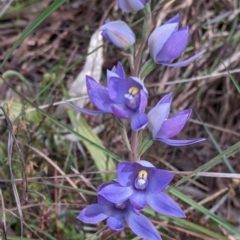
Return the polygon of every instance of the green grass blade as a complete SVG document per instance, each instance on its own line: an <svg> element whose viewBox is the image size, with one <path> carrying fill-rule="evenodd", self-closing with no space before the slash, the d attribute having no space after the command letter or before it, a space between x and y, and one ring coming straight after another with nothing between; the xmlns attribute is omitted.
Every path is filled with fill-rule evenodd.
<svg viewBox="0 0 240 240"><path fill-rule="evenodd" d="M157 213L153 210L149 208L145 209L144 208L144 212L154 217L157 217L162 220L166 222L168 222L177 226L181 227L181 228L189 230L194 233L199 233L205 236L212 237L215 239L222 240L228 240L228 238L210 230L195 223L189 222L188 220L184 219L177 218L166 216L159 214L155 214Z"/></svg>
<svg viewBox="0 0 240 240"><path fill-rule="evenodd" d="M240 86L235 79L232 74L231 75L229 71L228 70L229 76L234 84L236 88L238 91L239 94L240 92Z"/></svg>
<svg viewBox="0 0 240 240"><path fill-rule="evenodd" d="M113 170L117 169L112 159L105 154L101 149L96 148L87 142L84 142L84 144L88 150L95 164L95 165L99 171ZM69 110L68 113L69 116L73 125L77 127L77 132L82 134L81 135L95 143L102 148L104 148L102 142L97 135L93 132L91 128L81 116L77 123L76 118L77 112L73 110ZM115 175L116 174L108 174L100 173L103 180L104 181L108 181L114 179Z"/></svg>
<svg viewBox="0 0 240 240"><path fill-rule="evenodd" d="M212 159L195 170L190 174L184 177L177 182L172 186L180 186L178 185L182 184L190 179L198 173L201 172L203 172L216 165L222 161L223 156L225 156L227 157L236 152L240 151L240 141L238 142L224 151L223 152Z"/></svg>
<svg viewBox="0 0 240 240"><path fill-rule="evenodd" d="M153 145L154 141L150 136L147 136L140 144L138 154L139 158Z"/></svg>
<svg viewBox="0 0 240 240"><path fill-rule="evenodd" d="M174 218L170 218L170 222L177 226L179 226L185 229L187 229L193 232L202 234L203 235L214 238L214 239L223 240L228 240L228 238L210 230L205 227L203 227L197 224L190 222L185 219ZM161 219L166 220L167 220L167 217L163 216L160 216Z"/></svg>
<svg viewBox="0 0 240 240"><path fill-rule="evenodd" d="M203 126L205 130L209 136L211 140L219 154L223 153L222 152L222 149L221 148L212 134L209 130L208 128L202 120L200 116L197 113L197 115ZM231 173L236 173L236 172L231 165L231 164L228 160L228 159L224 154L223 157L223 161L228 169Z"/></svg>
<svg viewBox="0 0 240 240"><path fill-rule="evenodd" d="M29 225L29 226L36 231L37 231L46 237L44 239L54 240L58 240L50 234L45 231L42 229L32 224Z"/></svg>
<svg viewBox="0 0 240 240"><path fill-rule="evenodd" d="M7 236L7 240L19 240L20 238L21 237L11 236ZM35 238L34 239L32 238L28 238L22 237L22 240L39 240Z"/></svg>
<svg viewBox="0 0 240 240"><path fill-rule="evenodd" d="M59 121L57 120L53 117L39 108L39 107L32 103L29 99L22 95L17 91L15 89L6 79L2 78L5 83L18 95L25 101L29 104L34 108L42 115L49 119L52 122L73 134L78 137L82 139L83 141L87 142L95 147L100 149L104 152L109 156L117 161L122 161L122 158L104 148L101 147L95 143L91 141L85 137L79 134L75 131L70 128Z"/></svg>
<svg viewBox="0 0 240 240"><path fill-rule="evenodd" d="M221 218L214 214L204 207L193 200L189 198L185 195L175 189L171 187L170 187L166 190L169 192L173 195L180 199L188 204L201 212L206 216L207 216L222 226L238 236L240 236L240 230L235 227Z"/></svg>
<svg viewBox="0 0 240 240"><path fill-rule="evenodd" d="M13 45L9 52L7 54L2 63L0 67L3 67L6 62L9 58L13 52L23 41L37 26L43 22L46 18L63 4L67 0L56 0L35 19L23 32L17 40Z"/></svg>

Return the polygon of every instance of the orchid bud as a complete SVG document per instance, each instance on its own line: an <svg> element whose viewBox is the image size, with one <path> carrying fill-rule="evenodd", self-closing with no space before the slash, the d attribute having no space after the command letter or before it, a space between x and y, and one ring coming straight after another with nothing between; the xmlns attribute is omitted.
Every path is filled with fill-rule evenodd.
<svg viewBox="0 0 240 240"><path fill-rule="evenodd" d="M108 21L103 25L100 28L102 36L108 41L115 45L117 47L123 50L126 50L134 44L136 39L135 36L135 35L128 25L124 22L119 20L117 21Z"/></svg>
<svg viewBox="0 0 240 240"><path fill-rule="evenodd" d="M130 13L131 12L136 12L144 8L146 4L149 1L147 0L118 0L118 4L120 9L124 12Z"/></svg>
<svg viewBox="0 0 240 240"><path fill-rule="evenodd" d="M180 62L174 63L169 63L173 60L180 56L180 55L185 49L187 45L189 28L186 26L180 29L179 28L179 22L180 20L179 15L177 15L171 19L163 25L155 29L150 35L148 41L148 45L151 57L152 57L155 63L164 65L172 67L181 67L186 66L191 63L197 58L202 55L204 51L198 53L186 60Z"/></svg>

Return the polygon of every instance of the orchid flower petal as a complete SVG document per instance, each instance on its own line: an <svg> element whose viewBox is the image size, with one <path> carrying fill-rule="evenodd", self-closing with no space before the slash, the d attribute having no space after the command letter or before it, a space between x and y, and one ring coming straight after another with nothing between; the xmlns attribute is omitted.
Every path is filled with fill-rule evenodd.
<svg viewBox="0 0 240 240"><path fill-rule="evenodd" d="M144 8L145 6L144 2L147 2L143 0L118 0L118 4L120 9L124 12L130 13L132 12L136 12Z"/></svg>
<svg viewBox="0 0 240 240"><path fill-rule="evenodd" d="M188 39L188 27L184 27L178 31L173 33L166 43L164 44L163 48L159 52L156 57L156 63L167 62L169 62L180 56L180 55L185 49L187 45Z"/></svg>
<svg viewBox="0 0 240 240"><path fill-rule="evenodd" d="M133 190L132 186L126 187L121 186L119 183L112 183L110 184L99 191L98 194L103 196L104 197L109 201L115 203L123 202L127 200L132 194L134 190Z"/></svg>
<svg viewBox="0 0 240 240"><path fill-rule="evenodd" d="M170 198L167 194L162 192L157 194L148 192L147 197L146 195L147 201L147 202L151 208L152 208L157 212L164 215L177 217L182 218L186 217L184 213L177 203Z"/></svg>
<svg viewBox="0 0 240 240"><path fill-rule="evenodd" d="M164 104L159 104L157 105L149 111L148 116L149 124L148 122L148 127L151 132L152 132L153 138L155 138L163 123L168 116L170 109L170 103L162 103Z"/></svg>
<svg viewBox="0 0 240 240"><path fill-rule="evenodd" d="M187 122L190 117L192 111L191 109L187 109L179 112L172 117L164 121L161 128L159 132L157 133L156 138L170 138L178 134L183 128Z"/></svg>
<svg viewBox="0 0 240 240"><path fill-rule="evenodd" d="M107 220L107 224L109 228L113 231L120 231L124 229L124 224L123 217L115 214L114 216L110 216Z"/></svg>
<svg viewBox="0 0 240 240"><path fill-rule="evenodd" d="M121 63L122 62L118 62L117 67L114 66L111 71L115 73L121 78L125 79L126 78L124 69Z"/></svg>
<svg viewBox="0 0 240 240"><path fill-rule="evenodd" d="M199 138L188 140L176 140L164 138L157 138L154 140L157 140L165 143L171 146L184 146L193 144L207 140L204 138Z"/></svg>
<svg viewBox="0 0 240 240"><path fill-rule="evenodd" d="M101 190L112 183L117 182L113 180L113 181L106 183L104 183L98 186L97 190L97 194L98 204L102 205L106 205L111 206L114 204L112 203L104 197L102 195L98 194Z"/></svg>
<svg viewBox="0 0 240 240"><path fill-rule="evenodd" d="M149 175L148 182L148 184L146 190L151 192L153 193L162 192L169 184L172 180L174 176L173 174L167 171L159 169L155 169L152 173L150 177Z"/></svg>
<svg viewBox="0 0 240 240"><path fill-rule="evenodd" d="M107 218L111 213L111 211L109 207L107 206L96 204L92 204L83 209L77 217L80 220L85 223L95 224Z"/></svg>
<svg viewBox="0 0 240 240"><path fill-rule="evenodd" d="M163 24L177 23L181 22L180 21L180 15L178 14L176 15L166 22Z"/></svg>
<svg viewBox="0 0 240 240"><path fill-rule="evenodd" d="M139 94L140 96L138 110L139 113L145 112L144 111L147 105L148 101L148 94L144 91L142 90L141 89Z"/></svg>
<svg viewBox="0 0 240 240"><path fill-rule="evenodd" d="M161 62L161 64L166 66L173 67L177 68L186 66L193 62L194 61L199 57L206 51L204 50L200 52L189 58L185 60L180 62L174 63Z"/></svg>
<svg viewBox="0 0 240 240"><path fill-rule="evenodd" d="M79 106L74 105L67 101L68 100L63 99L64 102L69 106L75 110L79 112L84 113L89 115L93 115L94 116L99 115L104 113L104 111L98 110L88 110L83 108L77 107Z"/></svg>
<svg viewBox="0 0 240 240"><path fill-rule="evenodd" d="M158 232L155 228L151 221L148 218L141 214L137 215L136 213L130 212L129 213L125 218L126 221L129 226L134 233L142 238L152 240L161 240L161 238Z"/></svg>
<svg viewBox="0 0 240 240"><path fill-rule="evenodd" d="M131 87L129 82L127 80L117 77L110 77L108 80L108 88L109 96L114 102L119 103L125 103L127 99L126 100L125 93L126 95L129 91L130 87Z"/></svg>
<svg viewBox="0 0 240 240"><path fill-rule="evenodd" d="M109 98L108 93L109 92L105 89L98 89L94 90L90 90L88 94L89 94L89 98L92 103L94 106L102 111L109 113L112 113L111 104L114 102Z"/></svg>
<svg viewBox="0 0 240 240"><path fill-rule="evenodd" d="M105 89L106 91L106 88L100 84L94 79L90 76L86 75L86 83L87 89L88 91L92 90L103 89L101 90Z"/></svg>
<svg viewBox="0 0 240 240"><path fill-rule="evenodd" d="M131 118L131 129L135 131L138 131L145 128L145 127L148 123L148 118L146 114L145 113L142 113L138 114L134 114Z"/></svg>
<svg viewBox="0 0 240 240"><path fill-rule="evenodd" d="M130 200L130 201L132 205L135 209L140 210L146 207L147 205L145 194L145 192L141 190L135 190L133 194L131 195Z"/></svg>
<svg viewBox="0 0 240 240"><path fill-rule="evenodd" d="M118 118L125 119L129 118L135 113L134 110L131 109L126 106L127 105L121 104L112 104L111 107L113 114Z"/></svg>
<svg viewBox="0 0 240 240"><path fill-rule="evenodd" d="M108 70L107 71L107 76L108 82L110 78L113 77L119 77L119 76L116 72Z"/></svg>
<svg viewBox="0 0 240 240"><path fill-rule="evenodd" d="M129 162L119 162L117 168L117 179L120 185L125 186L131 186L135 179L135 164L133 164Z"/></svg>
<svg viewBox="0 0 240 240"><path fill-rule="evenodd" d="M145 160L139 160L135 162L141 166L148 168L156 168L153 164Z"/></svg>
<svg viewBox="0 0 240 240"><path fill-rule="evenodd" d="M150 35L148 41L148 45L151 57L153 58L154 62L157 62L157 54L160 52L164 45L175 31L178 29L178 23L169 23L171 24L166 24L159 27L154 30Z"/></svg>
<svg viewBox="0 0 240 240"><path fill-rule="evenodd" d="M115 45L117 47L121 49L126 50L134 44L136 39L135 40L135 35L128 25L123 21L117 20L119 21L110 21L101 26L100 28L102 36L108 41Z"/></svg>
<svg viewBox="0 0 240 240"><path fill-rule="evenodd" d="M172 100L172 93L170 93L165 95L164 95L157 104L158 105L165 103L167 103L171 104Z"/></svg>

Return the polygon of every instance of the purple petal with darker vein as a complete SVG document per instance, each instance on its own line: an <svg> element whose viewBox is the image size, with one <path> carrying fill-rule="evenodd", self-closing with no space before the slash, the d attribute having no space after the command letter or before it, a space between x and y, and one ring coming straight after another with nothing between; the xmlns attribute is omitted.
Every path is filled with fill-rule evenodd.
<svg viewBox="0 0 240 240"><path fill-rule="evenodd" d="M110 216L107 220L107 224L109 228L113 231L119 231L123 230L124 226L123 216L122 218L122 216L114 215L112 216Z"/></svg>
<svg viewBox="0 0 240 240"><path fill-rule="evenodd" d="M170 138L178 134L183 128L187 122L190 116L192 111L191 109L187 109L179 112L172 117L164 121L161 128L159 132L157 133L156 138Z"/></svg>
<svg viewBox="0 0 240 240"><path fill-rule="evenodd" d="M112 113L111 106L111 104L114 102L109 98L108 93L109 92L105 89L98 89L94 90L89 90L89 96L90 100L94 106L101 110L102 111L110 113Z"/></svg>
<svg viewBox="0 0 240 240"><path fill-rule="evenodd" d="M145 128L148 123L148 118L146 114L145 113L141 113L139 114L134 114L131 118L131 129L135 131L138 131Z"/></svg>
<svg viewBox="0 0 240 240"><path fill-rule="evenodd" d="M168 116L170 109L170 103L165 103L157 105L149 111L148 116L149 124L148 122L148 127L151 132L152 132L153 138L155 138L157 133L158 133L163 123Z"/></svg>
<svg viewBox="0 0 240 240"><path fill-rule="evenodd" d="M67 101L68 100L63 99L64 102L69 106L75 110L80 112L83 113L90 115L97 116L95 115L99 115L105 113L104 111L98 110L88 110L83 108L77 107L79 106L74 105Z"/></svg>
<svg viewBox="0 0 240 240"><path fill-rule="evenodd" d="M179 23L180 21L180 15L178 14L176 15L165 23L165 24L174 23Z"/></svg>
<svg viewBox="0 0 240 240"><path fill-rule="evenodd" d="M127 223L133 232L140 237L145 239L152 240L161 240L161 238L158 232L155 228L151 221L143 215L141 214L137 215L136 213L130 212L125 217L125 219Z"/></svg>
<svg viewBox="0 0 240 240"><path fill-rule="evenodd" d="M100 205L106 205L111 206L114 204L109 201L104 197L103 196L98 194L97 197L99 206Z"/></svg>
<svg viewBox="0 0 240 240"><path fill-rule="evenodd" d="M113 43L115 46L120 48L121 49L126 50L135 43L135 35L128 25L124 22L119 20L117 21L111 21L101 26L100 28L102 36L107 40Z"/></svg>
<svg viewBox="0 0 240 240"><path fill-rule="evenodd" d="M111 202L116 203L123 202L129 198L132 194L134 190L133 190L132 186L126 187L121 186L119 183L111 183L97 193L101 195Z"/></svg>
<svg viewBox="0 0 240 240"><path fill-rule="evenodd" d="M144 90L140 90L139 97L140 95L139 101L138 112L140 113L144 112L148 102L148 95Z"/></svg>
<svg viewBox="0 0 240 240"><path fill-rule="evenodd" d="M173 67L177 68L186 66L193 62L194 61L199 57L206 51L204 50L198 53L186 60L180 62L174 63L159 62L161 63L161 64L166 66Z"/></svg>
<svg viewBox="0 0 240 240"><path fill-rule="evenodd" d="M135 190L133 194L132 195L131 194L130 201L132 205L135 209L140 210L146 207L147 205L145 194L145 191L141 190Z"/></svg>
<svg viewBox="0 0 240 240"><path fill-rule="evenodd" d="M190 145L196 143L201 142L207 139L203 138L199 138L188 140L176 140L164 138L156 138L154 139L165 143L171 146L183 146Z"/></svg>
<svg viewBox="0 0 240 240"><path fill-rule="evenodd" d="M123 104L113 104L111 105L112 113L118 118L126 119L129 118L134 114L135 114L134 110L130 109L130 108Z"/></svg>
<svg viewBox="0 0 240 240"><path fill-rule="evenodd" d="M105 29L103 30L102 30L101 34L104 39L110 42L112 42L111 37L110 39L109 34L107 30Z"/></svg>
<svg viewBox="0 0 240 240"><path fill-rule="evenodd" d="M136 163L144 167L149 168L157 168L149 162L145 160L138 160L140 161L136 161Z"/></svg>
<svg viewBox="0 0 240 240"><path fill-rule="evenodd" d="M138 0L118 0L118 4L120 9L125 12L129 13L131 12L135 12L140 10L144 8L144 5L141 0L140 1Z"/></svg>
<svg viewBox="0 0 240 240"><path fill-rule="evenodd" d="M125 79L125 72L123 67L121 63L122 62L118 62L117 67L114 67L114 71L112 68L112 72L113 71L122 78Z"/></svg>
<svg viewBox="0 0 240 240"><path fill-rule="evenodd" d="M151 57L153 58L154 62L157 62L156 55L160 52L164 45L168 40L174 31L175 32L178 28L178 23L169 23L171 24L167 24L160 26L161 27L155 29L150 35L148 41L148 45Z"/></svg>
<svg viewBox="0 0 240 240"><path fill-rule="evenodd" d="M118 163L117 170L117 174L118 178L117 178L120 185L125 186L132 186L135 180L137 172L136 171L136 164L134 163L124 162L120 162L122 163Z"/></svg>
<svg viewBox="0 0 240 240"><path fill-rule="evenodd" d="M173 33L166 43L164 45L160 52L157 54L156 59L159 62L157 63L164 62L168 62L180 56L180 55L185 49L187 45L188 39L188 27L184 27L178 31Z"/></svg>
<svg viewBox="0 0 240 240"><path fill-rule="evenodd" d="M105 187L109 185L115 181L113 181L109 183L104 183L99 186L98 186L97 190L97 194L98 204L103 205L113 206L113 203L109 202L106 198L101 195L98 194L99 190L100 191Z"/></svg>
<svg viewBox="0 0 240 240"><path fill-rule="evenodd" d="M107 79L110 79L112 77L119 77L118 74L113 71L107 70Z"/></svg>
<svg viewBox="0 0 240 240"><path fill-rule="evenodd" d="M167 171L159 169L154 169L156 170L152 171L151 176L148 177L148 184L146 188L146 191L149 191L153 193L162 192L169 184L172 180L174 176L173 174Z"/></svg>
<svg viewBox="0 0 240 240"><path fill-rule="evenodd" d="M90 205L83 209L77 217L80 220L85 223L95 224L105 219L111 215L111 211L109 207L107 206L96 204L92 204L94 205Z"/></svg>
<svg viewBox="0 0 240 240"><path fill-rule="evenodd" d="M86 83L87 89L88 91L94 89L92 90L101 89L106 89L106 88L97 82L90 76L86 75Z"/></svg>
<svg viewBox="0 0 240 240"><path fill-rule="evenodd" d="M147 202L152 209L159 213L164 215L177 217L182 218L186 217L185 216L184 212L182 210L176 202L172 200L172 198L167 195L168 194L162 192L157 194L152 193L148 192L146 196Z"/></svg>
<svg viewBox="0 0 240 240"><path fill-rule="evenodd" d="M170 103L171 105L172 97L172 93L168 93L170 94L167 94L161 98L161 100L156 104L159 105L165 103Z"/></svg>
<svg viewBox="0 0 240 240"><path fill-rule="evenodd" d="M126 100L125 94L128 94L128 92L131 86L130 85L129 81L128 81L125 79L118 77L110 77L108 80L108 88L109 96L114 102L119 103L126 103L127 99Z"/></svg>

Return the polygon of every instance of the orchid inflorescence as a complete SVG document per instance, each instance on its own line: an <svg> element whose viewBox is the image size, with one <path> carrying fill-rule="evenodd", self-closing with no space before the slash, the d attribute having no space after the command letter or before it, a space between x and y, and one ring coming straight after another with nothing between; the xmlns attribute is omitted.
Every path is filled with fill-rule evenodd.
<svg viewBox="0 0 240 240"><path fill-rule="evenodd" d="M118 163L117 170L117 178L109 183L104 183L98 187L97 192L98 203L90 205L83 209L80 213L77 218L85 223L96 224L103 220L107 219L107 226L111 231L116 232L123 230L125 221L136 235L145 239L156 240L161 239L160 235L150 220L140 212L148 206L158 213L173 217L184 218L185 214L175 201L169 196L164 191L172 180L174 175L167 171L157 168L147 160L140 160L140 156L138 152L138 132L148 127L152 139L163 142L172 146L181 146L193 144L205 140L204 138L198 138L187 140L177 140L172 138L182 130L190 117L192 110L188 109L179 112L169 118L170 109L172 98L172 93L167 94L151 109L147 113L146 109L148 102L149 95L143 81L146 76L150 71L146 71L145 75L141 74L141 70L136 72L134 67L139 68L132 62L133 68L131 72L132 76L126 77L124 69L120 62L110 70L107 71L107 87L100 84L90 76L86 76L86 83L88 95L91 102L98 110L90 110L76 106L66 101L67 104L79 112L91 115L97 115L106 113L114 115L119 120L124 121L129 119L132 132L129 160ZM147 42L151 60L146 62L141 69L148 68L153 69L153 65L160 64L172 67L182 67L191 63L197 58L202 55L204 51L200 52L186 60L176 63L172 63L185 49L187 45L188 33L188 27L179 28L180 18L178 14L161 26L157 28L149 35L148 40L142 40ZM115 21L106 21L100 29L103 38L110 42L123 51L127 51L131 48L129 55L133 53L133 46L136 41L135 34L125 22L119 20ZM142 9L150 9L149 0L118 0L119 8L123 11L129 13L138 11ZM147 11L145 24L151 24L148 17L151 11ZM133 61L135 56L142 57L138 54L132 56Z"/></svg>

